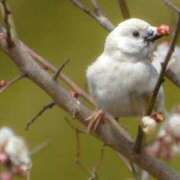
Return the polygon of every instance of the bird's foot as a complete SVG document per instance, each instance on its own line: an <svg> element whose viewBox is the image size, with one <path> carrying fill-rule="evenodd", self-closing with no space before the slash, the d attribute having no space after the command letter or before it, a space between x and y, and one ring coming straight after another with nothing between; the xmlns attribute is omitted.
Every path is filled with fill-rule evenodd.
<svg viewBox="0 0 180 180"><path fill-rule="evenodd" d="M104 112L101 110L97 110L99 111L96 111L85 120L89 121L89 122L87 129L88 134L90 131L95 131L101 123L103 119L104 115Z"/></svg>

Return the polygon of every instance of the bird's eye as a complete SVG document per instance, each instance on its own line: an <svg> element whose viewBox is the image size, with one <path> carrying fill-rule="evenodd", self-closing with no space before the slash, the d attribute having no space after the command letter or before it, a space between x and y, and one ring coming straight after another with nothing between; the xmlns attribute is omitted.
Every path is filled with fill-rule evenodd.
<svg viewBox="0 0 180 180"><path fill-rule="evenodd" d="M138 38L140 35L140 33L138 31L134 31L133 34L134 37Z"/></svg>

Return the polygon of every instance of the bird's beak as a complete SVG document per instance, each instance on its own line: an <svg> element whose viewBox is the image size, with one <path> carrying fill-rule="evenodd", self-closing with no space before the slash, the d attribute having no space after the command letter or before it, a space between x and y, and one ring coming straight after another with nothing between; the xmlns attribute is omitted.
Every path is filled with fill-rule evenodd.
<svg viewBox="0 0 180 180"><path fill-rule="evenodd" d="M149 29L145 35L144 40L147 41L153 42L154 41L162 37L170 34L170 27L167 25L162 25L158 27L154 27L151 29Z"/></svg>

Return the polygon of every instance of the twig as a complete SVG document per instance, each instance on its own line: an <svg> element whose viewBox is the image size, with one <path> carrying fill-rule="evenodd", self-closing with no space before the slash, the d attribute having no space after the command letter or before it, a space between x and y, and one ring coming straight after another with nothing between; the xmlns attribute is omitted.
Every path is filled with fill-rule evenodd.
<svg viewBox="0 0 180 180"><path fill-rule="evenodd" d="M8 83L4 84L6 85L0 88L0 93L4 92L4 91L13 85L17 82L27 76L24 74L20 74L22 75L19 75L13 79L9 81L6 82Z"/></svg>
<svg viewBox="0 0 180 180"><path fill-rule="evenodd" d="M114 29L114 26L112 22L103 14L101 10L97 4L97 1L92 1L96 11L94 12L92 11L83 4L82 3L80 0L70 0L75 6L79 8L88 15L94 19L104 28L108 31L110 32L111 31Z"/></svg>
<svg viewBox="0 0 180 180"><path fill-rule="evenodd" d="M130 17L129 9L127 4L126 0L118 0L122 15L124 19L129 19Z"/></svg>
<svg viewBox="0 0 180 180"><path fill-rule="evenodd" d="M15 43L14 45L14 40L13 40L11 28L13 27L11 24L12 19L11 16L11 12L7 4L7 0L1 0L2 7L4 12L4 22L6 27L7 35L7 43L9 48L10 48L14 47Z"/></svg>
<svg viewBox="0 0 180 180"><path fill-rule="evenodd" d="M33 118L27 122L26 127L26 128L24 129L29 130L33 123L41 116L42 116L43 112L44 113L49 109L50 109L56 105L56 103L55 102L51 102L46 105L44 106L43 107L39 112L35 114Z"/></svg>
<svg viewBox="0 0 180 180"><path fill-rule="evenodd" d="M64 68L70 61L70 59L67 59L59 68L55 74L54 73L53 79L56 81L58 78L60 74Z"/></svg>
<svg viewBox="0 0 180 180"><path fill-rule="evenodd" d="M169 49L166 56L164 61L163 62L161 66L162 66L161 71L154 90L152 94L152 96L149 103L146 113L146 115L151 115L152 112L155 104L156 102L157 97L161 86L164 80L165 75L167 67L172 55L175 48L175 45L178 39L178 37L180 33L180 13L179 8L176 7L171 1L167 0L163 0L169 7L173 8L173 9L177 14L178 16L176 24L174 33L172 39L170 43ZM142 129L140 125L139 124L138 130L138 134L136 139L135 150L139 154L142 148L144 134Z"/></svg>
<svg viewBox="0 0 180 180"><path fill-rule="evenodd" d="M38 153L44 149L49 145L49 141L46 141L36 146L30 151L30 155L33 156Z"/></svg>

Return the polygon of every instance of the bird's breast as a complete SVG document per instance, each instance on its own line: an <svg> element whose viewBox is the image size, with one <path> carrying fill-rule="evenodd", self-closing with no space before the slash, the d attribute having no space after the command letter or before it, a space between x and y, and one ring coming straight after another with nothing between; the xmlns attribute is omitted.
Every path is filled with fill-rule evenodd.
<svg viewBox="0 0 180 180"><path fill-rule="evenodd" d="M157 80L157 74L155 70L152 65L140 62L135 63L129 62L131 63L125 62L114 62L101 66L99 66L94 74L91 74L92 77L89 78L89 84L91 91L91 93L95 99L96 102L99 107L109 112L115 116L124 116L138 114L144 109L145 104L147 101L148 96L150 96L154 88L155 84Z"/></svg>

